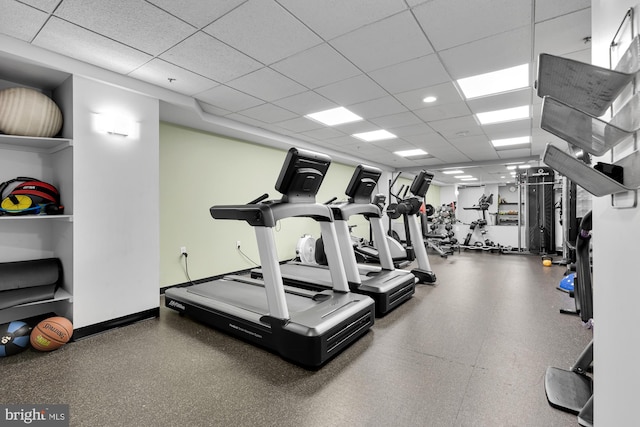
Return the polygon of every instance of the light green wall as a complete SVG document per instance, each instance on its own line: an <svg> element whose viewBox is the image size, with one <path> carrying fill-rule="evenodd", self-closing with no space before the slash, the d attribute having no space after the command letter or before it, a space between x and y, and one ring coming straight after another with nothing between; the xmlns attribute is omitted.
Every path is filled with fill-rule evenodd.
<svg viewBox="0 0 640 427"><path fill-rule="evenodd" d="M179 247L187 247L190 278L194 280L254 267L236 249L236 241L241 241L241 249L254 261L259 263L256 241L253 228L244 222L213 220L209 214L209 208L214 205L227 204L244 204L264 193L268 193L273 200L281 195L273 189L286 153L285 151L231 139L208 133L160 122L160 194L161 258L160 287L170 286L187 281ZM307 219L294 218L281 221L276 230L276 236L279 259L286 260L295 257L295 248L298 240L304 233L319 237L319 228L315 222ZM354 170L354 166L332 163L317 198L317 202L324 202L335 196L343 199L346 186ZM368 238L368 223L359 217L349 223L358 225L353 234Z"/></svg>

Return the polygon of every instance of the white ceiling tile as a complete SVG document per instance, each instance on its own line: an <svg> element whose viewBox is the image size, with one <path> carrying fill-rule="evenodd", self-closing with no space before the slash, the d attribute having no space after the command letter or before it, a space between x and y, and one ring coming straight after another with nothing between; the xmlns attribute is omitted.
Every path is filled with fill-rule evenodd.
<svg viewBox="0 0 640 427"><path fill-rule="evenodd" d="M275 123L294 118L297 115L272 104L263 104L243 111L239 112L239 114L267 123Z"/></svg>
<svg viewBox="0 0 640 427"><path fill-rule="evenodd" d="M255 127L263 130L267 123L257 119L243 115L239 113L232 113L224 117L226 118Z"/></svg>
<svg viewBox="0 0 640 427"><path fill-rule="evenodd" d="M274 1L252 0L243 4L204 29L209 34L265 64L270 64L323 42L324 41Z"/></svg>
<svg viewBox="0 0 640 427"><path fill-rule="evenodd" d="M330 46L325 43L306 50L274 64L271 66L276 70L307 87L313 89L361 74L358 69Z"/></svg>
<svg viewBox="0 0 640 427"><path fill-rule="evenodd" d="M586 46L583 38L591 36L591 9L587 8L571 14L565 15L536 24L534 29L535 33L535 48L534 57L537 59L540 53L546 53L556 55L563 55L574 52L583 50Z"/></svg>
<svg viewBox="0 0 640 427"><path fill-rule="evenodd" d="M370 71L430 54L434 51L411 13L406 11L366 26L332 40L331 44L357 66L364 71Z"/></svg>
<svg viewBox="0 0 640 427"><path fill-rule="evenodd" d="M49 15L41 11L15 1L2 1L2 12L0 15L0 33L6 34L15 38L30 42L48 19Z"/></svg>
<svg viewBox="0 0 640 427"><path fill-rule="evenodd" d="M305 92L305 88L292 80L273 70L265 67L251 73L228 82L227 85L243 92L249 93L258 98L269 101L287 97L298 93Z"/></svg>
<svg viewBox="0 0 640 427"><path fill-rule="evenodd" d="M467 103L473 113L486 112L532 104L531 103L534 95L532 87L527 87L527 88L510 92L468 100Z"/></svg>
<svg viewBox="0 0 640 427"><path fill-rule="evenodd" d="M334 127L336 129L345 134L351 135L355 133L359 133L377 130L381 129L379 126L367 120L362 120L354 122L342 124Z"/></svg>
<svg viewBox="0 0 640 427"><path fill-rule="evenodd" d="M290 131L297 133L299 133L322 128L325 127L319 123L304 117L296 117L296 118L283 121L277 123L278 126Z"/></svg>
<svg viewBox="0 0 640 427"><path fill-rule="evenodd" d="M160 59L153 59L130 73L129 76L172 90L179 93L185 94L190 96L210 89L218 85L218 83L177 66L166 62Z"/></svg>
<svg viewBox="0 0 640 427"><path fill-rule="evenodd" d="M337 107L338 105L313 91L307 91L274 101L273 103L281 107L304 116L308 114L325 110Z"/></svg>
<svg viewBox="0 0 640 427"><path fill-rule="evenodd" d="M62 0L21 0L21 2L29 5L46 12L53 12L58 5ZM3 5L3 13L8 13L6 6Z"/></svg>
<svg viewBox="0 0 640 427"><path fill-rule="evenodd" d="M327 127L321 128L303 132L301 134L305 135L312 138L319 140L323 140L341 137L345 137L344 133L343 133L333 128Z"/></svg>
<svg viewBox="0 0 640 427"><path fill-rule="evenodd" d="M151 3L180 18L198 28L204 27L232 10L247 0L227 0L223 1L197 0L147 0Z"/></svg>
<svg viewBox="0 0 640 427"><path fill-rule="evenodd" d="M256 70L262 67L260 63L206 34L198 32L167 51L161 54L160 58L216 81L223 83Z"/></svg>
<svg viewBox="0 0 640 427"><path fill-rule="evenodd" d="M415 15L435 49L439 51L464 44L517 28L529 25L531 21L531 0L434 0L418 6L413 9Z"/></svg>
<svg viewBox="0 0 640 427"><path fill-rule="evenodd" d="M449 80L449 76L439 60L437 55L432 54L374 71L369 74L378 84L391 93L395 94L434 85L445 82Z"/></svg>
<svg viewBox="0 0 640 427"><path fill-rule="evenodd" d="M409 111L405 107L392 96L388 96L347 106L348 109L358 115L366 119L370 119L386 115L400 113Z"/></svg>
<svg viewBox="0 0 640 427"><path fill-rule="evenodd" d="M127 74L152 59L152 57L137 50L131 48L65 21L52 17L33 41L34 45L110 70L123 74Z"/></svg>
<svg viewBox="0 0 640 427"><path fill-rule="evenodd" d="M433 129L448 139L453 139L468 136L481 135L485 134L472 115L461 117L431 122L429 124Z"/></svg>
<svg viewBox="0 0 640 427"><path fill-rule="evenodd" d="M531 134L532 119L526 119L524 120L520 120L483 126L484 131L487 136L492 139L502 139L523 136L530 136Z"/></svg>
<svg viewBox="0 0 640 427"><path fill-rule="evenodd" d="M394 114L370 119L371 122L383 128L388 130L391 128L408 126L411 125L422 124L422 122L416 115L411 112L406 111L402 113Z"/></svg>
<svg viewBox="0 0 640 427"><path fill-rule="evenodd" d="M418 135L422 138L424 135L435 134L435 131L426 124L424 123L420 123L412 125L397 127L390 127L388 130L396 135L400 137L407 138Z"/></svg>
<svg viewBox="0 0 640 427"><path fill-rule="evenodd" d="M439 104L415 110L414 113L423 120L429 122L470 115L471 113L466 103L462 102L455 102L457 103Z"/></svg>
<svg viewBox="0 0 640 427"><path fill-rule="evenodd" d="M400 93L393 95L408 108L413 110L444 104L454 103L463 101L463 99L454 85L450 82L447 82L436 85ZM428 96L434 96L438 99L432 103L426 103L422 100Z"/></svg>
<svg viewBox="0 0 640 427"><path fill-rule="evenodd" d="M363 74L362 74L322 87L316 89L317 92L340 105L348 105L382 97L387 95L388 93L369 77Z"/></svg>
<svg viewBox="0 0 640 427"><path fill-rule="evenodd" d="M220 85L196 95L196 98L220 108L235 112L247 109L264 103L263 101L254 97L238 91L232 88L226 86Z"/></svg>
<svg viewBox="0 0 640 427"><path fill-rule="evenodd" d="M500 158L505 159L524 157L530 156L531 154L530 148L517 148L519 149L502 150L498 151L497 154Z"/></svg>
<svg viewBox="0 0 640 427"><path fill-rule="evenodd" d="M458 79L520 65L531 62L532 54L531 28L526 26L518 29L486 38L440 52L440 56L445 67L453 79Z"/></svg>
<svg viewBox="0 0 640 427"><path fill-rule="evenodd" d="M328 40L389 16L407 8L403 0L351 0L347 1L339 0L309 1L291 0L276 0L304 23L326 40Z"/></svg>
<svg viewBox="0 0 640 427"><path fill-rule="evenodd" d="M54 11L56 16L85 28L89 28L93 31L146 53L153 55L157 55L194 33L195 29L181 20L142 0L114 0L107 2L100 0L66 0Z"/></svg>
<svg viewBox="0 0 640 427"><path fill-rule="evenodd" d="M537 23L552 18L572 12L582 9L589 8L591 5L591 0L565 0L561 1L553 0L535 0L535 22Z"/></svg>

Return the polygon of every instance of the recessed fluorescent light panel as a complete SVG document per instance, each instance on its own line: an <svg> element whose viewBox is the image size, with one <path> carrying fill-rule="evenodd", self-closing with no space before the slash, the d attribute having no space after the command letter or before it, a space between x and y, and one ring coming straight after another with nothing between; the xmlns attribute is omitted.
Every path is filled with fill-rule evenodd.
<svg viewBox="0 0 640 427"><path fill-rule="evenodd" d="M434 96L428 96L423 99L424 104L425 103L432 103L436 101L438 99Z"/></svg>
<svg viewBox="0 0 640 427"><path fill-rule="evenodd" d="M447 174L460 174L465 173L461 170L447 170L442 172L442 173Z"/></svg>
<svg viewBox="0 0 640 427"><path fill-rule="evenodd" d="M515 145L525 144L530 143L530 136L522 136L524 137L519 137L493 140L491 141L494 147L501 147Z"/></svg>
<svg viewBox="0 0 640 427"><path fill-rule="evenodd" d="M464 179L468 178L472 178L474 176L470 175L457 175L459 176L455 176L455 178Z"/></svg>
<svg viewBox="0 0 640 427"><path fill-rule="evenodd" d="M517 169L517 165L510 165L505 168L508 170L512 170Z"/></svg>
<svg viewBox="0 0 640 427"><path fill-rule="evenodd" d="M524 64L518 66L478 75L456 80L466 99L470 99L515 90L529 86L529 64Z"/></svg>
<svg viewBox="0 0 640 427"><path fill-rule="evenodd" d="M395 154L402 157L404 157L423 156L428 154L427 152L421 149L413 149L411 150L397 151L393 153Z"/></svg>
<svg viewBox="0 0 640 427"><path fill-rule="evenodd" d="M306 115L305 117L316 121L329 126L332 126L363 120L363 118L343 107L338 107L332 109L318 112Z"/></svg>
<svg viewBox="0 0 640 427"><path fill-rule="evenodd" d="M397 138L397 136L385 130L378 130L374 131L367 132L354 134L352 136L365 141L369 142Z"/></svg>
<svg viewBox="0 0 640 427"><path fill-rule="evenodd" d="M470 178L465 178L461 180L463 181L476 181L479 179L477 178L472 177Z"/></svg>
<svg viewBox="0 0 640 427"><path fill-rule="evenodd" d="M531 117L530 116L530 107L527 105L517 107L480 113L477 113L476 116L481 125L485 125L519 120Z"/></svg>

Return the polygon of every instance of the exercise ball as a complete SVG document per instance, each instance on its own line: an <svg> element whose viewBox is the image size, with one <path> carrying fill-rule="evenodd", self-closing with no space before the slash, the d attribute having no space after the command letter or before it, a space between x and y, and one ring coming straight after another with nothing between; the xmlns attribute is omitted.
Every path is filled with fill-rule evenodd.
<svg viewBox="0 0 640 427"><path fill-rule="evenodd" d="M29 345L29 336L31 329L25 322L19 321L12 321L12 322L0 325L0 357L15 355L27 349Z"/></svg>
<svg viewBox="0 0 640 427"><path fill-rule="evenodd" d="M30 341L33 348L40 351L51 351L59 348L68 342L72 335L73 331L73 325L69 320L63 317L56 316L54 317L48 318L38 323L31 333Z"/></svg>
<svg viewBox="0 0 640 427"><path fill-rule="evenodd" d="M53 100L37 90L23 87L15 87L0 90L0 131L6 134L12 135L38 137L52 137L58 134L62 126L62 113Z"/></svg>

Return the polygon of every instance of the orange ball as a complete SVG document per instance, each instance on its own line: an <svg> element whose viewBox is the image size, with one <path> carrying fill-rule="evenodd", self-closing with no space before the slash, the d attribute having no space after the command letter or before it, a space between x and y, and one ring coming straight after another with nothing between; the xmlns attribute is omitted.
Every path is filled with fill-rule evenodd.
<svg viewBox="0 0 640 427"><path fill-rule="evenodd" d="M548 259L544 259L542 262L543 266L547 267L552 266L552 260Z"/></svg>
<svg viewBox="0 0 640 427"><path fill-rule="evenodd" d="M73 325L69 320L63 317L56 316L54 317L48 318L38 323L33 329L30 336L30 342L33 348L40 351L50 351L58 349L69 341L73 333Z"/></svg>

